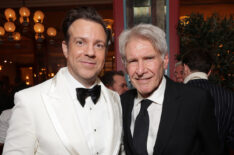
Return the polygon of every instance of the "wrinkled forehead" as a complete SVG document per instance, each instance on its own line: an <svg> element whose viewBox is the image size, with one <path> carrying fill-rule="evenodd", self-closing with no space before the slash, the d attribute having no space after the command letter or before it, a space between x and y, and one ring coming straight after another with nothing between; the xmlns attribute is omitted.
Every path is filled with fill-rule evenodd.
<svg viewBox="0 0 234 155"><path fill-rule="evenodd" d="M125 50L127 45L127 44L133 40L138 39L145 40L143 41L148 41L152 46L155 50L155 51L159 51L158 47L156 45L155 41L152 39L148 37L141 35L137 34L133 34L131 35L130 35L128 40L125 46Z"/></svg>

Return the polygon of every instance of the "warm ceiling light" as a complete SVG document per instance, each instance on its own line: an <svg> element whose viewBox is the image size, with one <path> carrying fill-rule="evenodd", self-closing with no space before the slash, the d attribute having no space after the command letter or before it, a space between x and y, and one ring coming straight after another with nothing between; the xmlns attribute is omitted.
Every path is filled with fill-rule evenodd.
<svg viewBox="0 0 234 155"><path fill-rule="evenodd" d="M16 28L13 22L6 22L4 25L5 30L8 32L14 32Z"/></svg>
<svg viewBox="0 0 234 155"><path fill-rule="evenodd" d="M19 20L21 24L25 22L25 23L29 23L29 17L25 17L21 16L19 19Z"/></svg>
<svg viewBox="0 0 234 155"><path fill-rule="evenodd" d="M15 32L13 35L14 40L18 41L21 40L21 34L19 32Z"/></svg>
<svg viewBox="0 0 234 155"><path fill-rule="evenodd" d="M112 29L112 26L114 22L112 19L104 19L104 21L106 25L107 28Z"/></svg>
<svg viewBox="0 0 234 155"><path fill-rule="evenodd" d="M39 41L43 41L45 39L44 35L40 33L36 33L35 36L35 40Z"/></svg>
<svg viewBox="0 0 234 155"><path fill-rule="evenodd" d="M19 14L23 17L29 17L30 15L30 10L26 7L21 7L19 11Z"/></svg>
<svg viewBox="0 0 234 155"><path fill-rule="evenodd" d="M16 15L14 10L10 8L7 8L4 13L7 20L8 21L15 21L16 19Z"/></svg>
<svg viewBox="0 0 234 155"><path fill-rule="evenodd" d="M188 18L189 20L190 16L181 16L180 15L179 20L185 25L189 24Z"/></svg>
<svg viewBox="0 0 234 155"><path fill-rule="evenodd" d="M33 18L35 23L39 23L37 22L42 23L44 18L44 13L41 11L39 10L34 13L34 17Z"/></svg>
<svg viewBox="0 0 234 155"><path fill-rule="evenodd" d="M0 27L0 36L4 36L5 32L5 30L1 25Z"/></svg>
<svg viewBox="0 0 234 155"><path fill-rule="evenodd" d="M34 26L34 31L37 33L43 33L44 31L44 25L40 23L36 23Z"/></svg>
<svg viewBox="0 0 234 155"><path fill-rule="evenodd" d="M53 37L55 37L57 32L56 33L56 29L52 27L49 27L47 30L47 32L48 36Z"/></svg>

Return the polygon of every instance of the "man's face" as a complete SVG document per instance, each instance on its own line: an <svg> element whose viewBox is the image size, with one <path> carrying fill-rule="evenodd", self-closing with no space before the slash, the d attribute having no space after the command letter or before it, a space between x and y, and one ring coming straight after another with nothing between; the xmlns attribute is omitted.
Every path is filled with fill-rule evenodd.
<svg viewBox="0 0 234 155"><path fill-rule="evenodd" d="M168 58L167 54L163 59L161 56L159 52L159 51L154 48L149 40L147 40L137 37L132 37L127 44L125 49L126 53L126 68L130 78L131 82L133 85L143 97L146 97L150 96L153 91L156 90L161 82L162 78L164 74L164 70L167 68L168 62Z"/></svg>
<svg viewBox="0 0 234 155"><path fill-rule="evenodd" d="M176 82L183 82L184 80L184 68L182 64L178 65L175 67L175 72L174 73L176 80Z"/></svg>
<svg viewBox="0 0 234 155"><path fill-rule="evenodd" d="M126 81L124 77L125 76L118 75L114 75L113 78L114 82L112 86L112 90L116 91L120 95L127 91L128 89Z"/></svg>
<svg viewBox="0 0 234 155"><path fill-rule="evenodd" d="M102 26L99 24L95 22L83 19L78 19L72 23L68 30L68 32L70 36L68 44L67 45L64 41L62 44L63 50L63 52L67 60L67 66L70 72L73 76L73 77L84 85L84 86L89 87L95 82L97 76L103 68L105 59L106 41L106 35L104 30Z"/></svg>

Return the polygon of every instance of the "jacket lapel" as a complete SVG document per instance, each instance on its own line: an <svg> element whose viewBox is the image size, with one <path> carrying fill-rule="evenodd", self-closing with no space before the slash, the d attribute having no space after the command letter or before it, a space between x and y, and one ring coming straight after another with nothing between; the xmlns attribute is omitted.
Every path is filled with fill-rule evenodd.
<svg viewBox="0 0 234 155"><path fill-rule="evenodd" d="M130 150L134 150L133 143L133 138L131 133L131 129L130 129L132 117L132 113L134 102L135 96L136 98L137 93L136 89L132 89L134 90L131 90L127 93L123 95L127 95L126 96L122 96L121 99L122 104L124 111L123 116L124 114L123 118L124 124L124 132L125 140L126 138L129 144L132 149Z"/></svg>
<svg viewBox="0 0 234 155"><path fill-rule="evenodd" d="M107 148L104 154L109 155L109 154L116 155L118 154L120 147L122 131L122 117L120 101L119 95L116 94L107 89L102 83L103 82L100 82L101 88L102 89L101 92L104 97L107 104L107 107L110 118L108 125L108 129L110 129L109 136L108 134L105 138L105 141L109 141L107 142L108 146L105 148Z"/></svg>
<svg viewBox="0 0 234 155"><path fill-rule="evenodd" d="M71 155L86 154L90 154L88 146L85 139L84 134L81 127L75 111L75 107L72 98L68 92L69 92L68 87L67 89L68 84L63 74L64 70L64 68L62 68L52 80L52 82L51 86L49 90L42 93L42 97L44 102L45 107L56 131L58 135L65 147Z"/></svg>
<svg viewBox="0 0 234 155"><path fill-rule="evenodd" d="M154 154L161 154L165 147L168 142L170 136L176 121L178 112L179 112L180 107L180 103L178 101L179 97L178 92L179 91L175 85L171 80L167 78L166 87L164 98L163 107L162 112L161 119L157 136L156 143L154 147Z"/></svg>

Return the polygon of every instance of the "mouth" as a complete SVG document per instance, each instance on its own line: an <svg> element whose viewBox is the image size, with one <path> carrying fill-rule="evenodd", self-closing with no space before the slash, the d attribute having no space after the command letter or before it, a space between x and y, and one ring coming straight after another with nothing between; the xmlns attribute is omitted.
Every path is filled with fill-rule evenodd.
<svg viewBox="0 0 234 155"><path fill-rule="evenodd" d="M81 63L87 66L95 66L96 64L96 62L90 61L80 61Z"/></svg>
<svg viewBox="0 0 234 155"><path fill-rule="evenodd" d="M152 77L137 77L136 80L147 80L151 78Z"/></svg>
<svg viewBox="0 0 234 155"><path fill-rule="evenodd" d="M152 78L149 77L147 78L136 78L137 81L141 83L148 83L148 81Z"/></svg>

